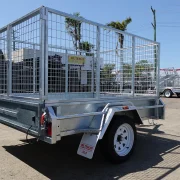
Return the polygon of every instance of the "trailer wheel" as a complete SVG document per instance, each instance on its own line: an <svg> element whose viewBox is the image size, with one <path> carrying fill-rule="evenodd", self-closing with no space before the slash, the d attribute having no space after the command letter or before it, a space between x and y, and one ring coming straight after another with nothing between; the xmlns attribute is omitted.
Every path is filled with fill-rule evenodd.
<svg viewBox="0 0 180 180"><path fill-rule="evenodd" d="M135 125L132 120L132 119L129 118L124 116L118 117L118 116L113 119L111 124L102 140L100 142L100 147L101 151L105 158L113 163L119 163L123 162L129 158L129 157L132 153L135 145L136 139L136 130Z"/></svg>
<svg viewBox="0 0 180 180"><path fill-rule="evenodd" d="M168 98L172 97L172 91L168 89L164 91L164 95L167 99Z"/></svg>

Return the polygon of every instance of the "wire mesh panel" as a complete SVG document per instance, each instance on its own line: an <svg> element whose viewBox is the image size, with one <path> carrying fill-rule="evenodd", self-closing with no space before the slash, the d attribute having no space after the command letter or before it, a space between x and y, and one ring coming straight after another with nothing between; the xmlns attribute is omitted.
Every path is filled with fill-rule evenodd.
<svg viewBox="0 0 180 180"><path fill-rule="evenodd" d="M35 15L37 16L30 17L22 22L17 24L12 27L12 81L12 93L38 93L39 91L39 63L41 54L40 53L40 15Z"/></svg>
<svg viewBox="0 0 180 180"><path fill-rule="evenodd" d="M78 13L73 16L57 11L50 9L48 15L48 53L49 57L57 56L56 63L60 63L55 66L49 66L53 63L53 58L48 58L48 93L76 93L74 92L83 93L91 92L97 95L99 90L101 96L131 95L156 94L156 89L158 58L158 51L157 44L142 38L101 25L88 21L80 17Z"/></svg>
<svg viewBox="0 0 180 180"><path fill-rule="evenodd" d="M152 94L156 94L156 87L157 75L156 77L157 70L157 66L158 60L157 62L158 52L158 48L157 44L138 38L136 38L135 41L136 42L135 45L135 93L138 94L148 94L148 93Z"/></svg>
<svg viewBox="0 0 180 180"><path fill-rule="evenodd" d="M7 58L7 31L3 31L5 32L0 33L0 94L6 94L7 92L7 66L8 68L7 64L8 66L7 61L8 63Z"/></svg>
<svg viewBox="0 0 180 180"><path fill-rule="evenodd" d="M94 70L96 51L96 26L91 24L86 23L81 20L75 18L79 16L78 12L74 17L64 16L66 15L50 12L48 14L48 67L48 93L60 93L67 92L71 93L82 92L93 92L94 80ZM53 58L56 57L56 59Z"/></svg>
<svg viewBox="0 0 180 180"><path fill-rule="evenodd" d="M101 94L130 94L131 92L132 69L132 36L126 35L123 34L115 31L103 28L101 28L100 55L101 59L99 59L103 62L103 66L101 67L100 76L100 86Z"/></svg>

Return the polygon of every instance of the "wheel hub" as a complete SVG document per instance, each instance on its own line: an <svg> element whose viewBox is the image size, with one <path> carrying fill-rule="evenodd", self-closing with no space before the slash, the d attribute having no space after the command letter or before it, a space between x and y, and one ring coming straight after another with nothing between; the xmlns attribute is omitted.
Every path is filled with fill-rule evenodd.
<svg viewBox="0 0 180 180"><path fill-rule="evenodd" d="M118 141L120 143L123 139L121 135L118 135L117 139L117 143Z"/></svg>

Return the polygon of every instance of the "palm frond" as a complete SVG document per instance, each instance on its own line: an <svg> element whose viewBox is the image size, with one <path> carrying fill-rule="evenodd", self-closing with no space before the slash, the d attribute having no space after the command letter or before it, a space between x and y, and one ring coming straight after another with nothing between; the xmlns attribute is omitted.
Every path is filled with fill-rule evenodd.
<svg viewBox="0 0 180 180"><path fill-rule="evenodd" d="M132 22L132 19L129 17L127 18L121 22L119 21L111 21L110 23L106 23L108 24L106 25L116 29L123 31L125 31L127 27L128 24Z"/></svg>

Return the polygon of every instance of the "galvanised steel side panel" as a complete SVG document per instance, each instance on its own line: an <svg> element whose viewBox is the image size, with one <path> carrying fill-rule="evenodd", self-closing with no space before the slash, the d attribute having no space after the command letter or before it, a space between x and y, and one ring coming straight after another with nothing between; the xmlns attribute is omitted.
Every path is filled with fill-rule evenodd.
<svg viewBox="0 0 180 180"><path fill-rule="evenodd" d="M13 98L9 99L0 99L0 123L2 123L12 127L21 131L25 132L29 129L30 132L28 133L35 135L40 135L41 131L40 128L40 118L43 112L44 106L44 105L39 102L30 102L11 99Z"/></svg>
<svg viewBox="0 0 180 180"><path fill-rule="evenodd" d="M46 107L53 107L54 110L57 117L62 118L60 121L60 132L72 130L84 129L88 129L92 121L96 116L92 115L86 116L80 116L86 113L99 112L101 112L105 106L109 103L117 103L120 105L129 105L133 104L136 107L139 114L142 119L149 119L147 118L155 119L153 118L164 117L160 115L157 116L156 112L156 108L152 108L157 105L156 103L158 99L154 98L148 99L136 98L132 98L130 99L124 99L126 100L119 99L119 101L111 99L107 100L94 101L86 102L77 102L71 103L67 102L54 104L46 104ZM95 119L97 120L96 125L99 126L102 116L98 115L99 118ZM72 118L65 118L67 116L72 116ZM77 116L73 118L73 115Z"/></svg>

